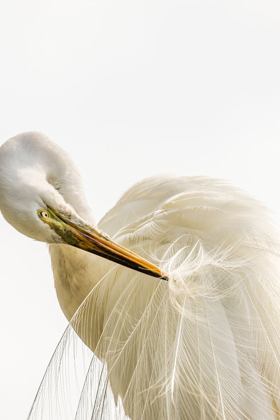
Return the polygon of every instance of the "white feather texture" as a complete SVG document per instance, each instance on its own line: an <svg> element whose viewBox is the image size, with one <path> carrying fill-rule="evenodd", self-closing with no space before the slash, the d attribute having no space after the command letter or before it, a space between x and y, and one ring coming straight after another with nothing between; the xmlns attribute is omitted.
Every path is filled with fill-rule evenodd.
<svg viewBox="0 0 280 420"><path fill-rule="evenodd" d="M129 189L110 212L99 222L99 227L117 242L154 263L170 275L168 282L141 274L65 245L51 244L50 249L58 298L67 317L73 316L47 370L30 413L29 419L123 419L127 417L133 420L259 419L264 420L280 419L280 286L279 235L274 229L266 209L257 201L238 189L224 182L204 177L161 177L148 178Z"/></svg>
<svg viewBox="0 0 280 420"><path fill-rule="evenodd" d="M121 244L158 264L171 275L168 283L112 265L100 279L72 320L72 326L106 366L98 375L98 366L94 359L90 360L89 368L76 416L80 419L116 419L125 415L109 403L110 392L106 378L107 372L116 402L120 396L126 414L133 420L173 419L279 419L280 407L280 322L279 238L271 225L267 212L258 202L230 185L217 180L199 177L185 178L155 177L143 181L130 189L110 212L102 219L99 226ZM60 365L62 356L59 351L53 360ZM73 340L73 334L68 331L67 342Z"/></svg>

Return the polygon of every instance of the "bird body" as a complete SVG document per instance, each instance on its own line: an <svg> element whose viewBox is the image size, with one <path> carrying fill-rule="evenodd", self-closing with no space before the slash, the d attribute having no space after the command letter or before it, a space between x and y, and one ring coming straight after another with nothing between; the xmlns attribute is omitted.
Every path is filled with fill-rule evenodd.
<svg viewBox="0 0 280 420"><path fill-rule="evenodd" d="M100 342L100 348L103 336L111 336L110 344L105 346L112 386L121 395L126 412L134 419L200 419L204 418L235 419L279 419L280 395L279 357L280 353L279 250L279 239L269 222L269 218L264 207L241 191L219 180L202 177L154 177L143 181L130 189L117 204L100 222L100 227L122 245L160 265L162 269L170 274L169 284L130 273L125 276L116 274L110 294L113 298L107 302L107 315ZM120 376L126 379L114 386L114 380ZM110 361L109 354L118 354Z"/></svg>
<svg viewBox="0 0 280 420"><path fill-rule="evenodd" d="M215 419L249 419L280 420L280 286L279 237L264 206L245 193L223 181L204 177L157 176L143 180L128 190L96 226L82 191L79 177L71 161L62 159L62 150L37 133L25 133L0 149L0 208L5 218L19 230L27 235L49 243L56 290L62 310L71 323L71 327L106 367L107 376L116 402L121 398L125 413L133 420L172 419L176 420ZM80 224L82 233L89 222L99 232L105 232L113 241L126 249L159 267L162 273L168 273L168 281L135 271L89 253L82 249L67 245L53 221L52 208L64 222L67 212L71 214L69 226ZM89 369L79 400L75 418L110 419L106 409L108 383L99 380L94 399L92 395L94 371ZM28 206L14 184L19 179L35 208L51 208L47 220L30 215L32 203ZM8 170L12 160L17 162L13 174ZM16 213L13 210L13 197L17 197ZM13 151L12 144L17 144L17 157ZM80 216L86 223L76 222ZM30 418L37 418L33 409ZM36 171L41 176L33 178Z"/></svg>

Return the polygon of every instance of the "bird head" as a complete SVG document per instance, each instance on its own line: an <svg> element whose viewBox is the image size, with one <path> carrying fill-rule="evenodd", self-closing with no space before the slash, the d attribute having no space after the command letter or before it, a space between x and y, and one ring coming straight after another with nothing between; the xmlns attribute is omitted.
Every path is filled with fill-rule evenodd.
<svg viewBox="0 0 280 420"><path fill-rule="evenodd" d="M35 132L26 132L18 135L5 142L0 149L0 209L5 219L16 229L25 235L39 241L50 243L60 243L67 244L98 255L122 265L153 276L165 278L165 274L157 267L113 241L97 228L85 198L79 174L73 162L63 149L51 141L43 134Z"/></svg>

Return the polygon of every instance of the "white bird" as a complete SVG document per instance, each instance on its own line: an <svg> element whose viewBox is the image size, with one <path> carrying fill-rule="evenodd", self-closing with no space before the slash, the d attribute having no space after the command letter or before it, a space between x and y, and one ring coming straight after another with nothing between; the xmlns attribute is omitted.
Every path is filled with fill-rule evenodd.
<svg viewBox="0 0 280 420"><path fill-rule="evenodd" d="M125 413L133 420L260 419L265 420L280 419L280 240L263 205L240 190L222 181L203 177L153 177L140 182L128 190L97 226L84 196L79 175L69 156L59 147L42 134L29 131L4 142L0 150L0 209L5 219L20 232L32 238L49 244L57 296L62 310L71 324L70 331L79 336L101 361L104 367L96 383L97 372L90 364L74 414L75 419L110 419L121 415L117 408L113 414L107 398L111 388L117 405L122 403ZM69 349L63 341L54 356L59 360L57 371L50 365L29 418L41 418L38 410L50 410L49 404L43 405L42 398L51 388L52 379L68 374L59 365Z"/></svg>

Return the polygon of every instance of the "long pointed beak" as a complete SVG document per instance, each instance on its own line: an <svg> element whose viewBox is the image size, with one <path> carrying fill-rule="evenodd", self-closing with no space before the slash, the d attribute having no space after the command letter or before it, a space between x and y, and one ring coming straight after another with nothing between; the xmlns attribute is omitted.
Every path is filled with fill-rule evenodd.
<svg viewBox="0 0 280 420"><path fill-rule="evenodd" d="M151 276L160 278L164 280L168 280L167 274L161 271L158 267L118 244L114 242L104 234L98 231L98 230L87 225L80 220L74 220L63 214L57 212L50 208L46 210L39 210L38 215L42 221L50 225L51 228L62 238L64 242L70 245L100 256L124 266Z"/></svg>

